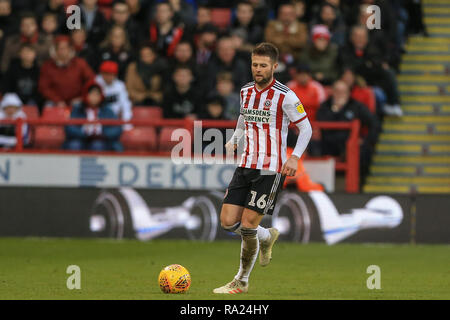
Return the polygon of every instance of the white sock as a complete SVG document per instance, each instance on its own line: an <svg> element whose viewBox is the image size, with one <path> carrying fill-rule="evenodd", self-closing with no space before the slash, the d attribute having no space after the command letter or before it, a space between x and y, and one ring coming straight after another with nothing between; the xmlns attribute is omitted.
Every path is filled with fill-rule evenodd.
<svg viewBox="0 0 450 320"><path fill-rule="evenodd" d="M270 237L271 235L268 229L261 226L258 226L257 229L257 235L260 242L262 242L267 241ZM239 222L234 225L224 229L232 232L233 232L239 235L241 235L241 227L240 222Z"/></svg>
<svg viewBox="0 0 450 320"><path fill-rule="evenodd" d="M241 228L242 237L240 261L240 265L239 270L235 277L235 279L248 283L249 276L253 268L258 254L259 248L259 241L257 235L257 229L253 229Z"/></svg>
<svg viewBox="0 0 450 320"><path fill-rule="evenodd" d="M268 229L260 226L258 226L257 231L257 235L260 242L264 242L270 239L271 235Z"/></svg>

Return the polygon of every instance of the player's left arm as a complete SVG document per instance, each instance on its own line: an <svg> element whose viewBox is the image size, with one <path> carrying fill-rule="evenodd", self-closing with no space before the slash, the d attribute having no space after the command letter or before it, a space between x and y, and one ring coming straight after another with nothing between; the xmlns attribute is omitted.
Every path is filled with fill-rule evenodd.
<svg viewBox="0 0 450 320"><path fill-rule="evenodd" d="M306 113L300 101L296 95L291 90L286 96L286 103L283 104L283 111L288 117L299 129L299 133L294 150L291 155L289 159L284 163L282 168L281 173L290 176L294 176L297 170L298 162L306 148L311 138L312 134L312 129Z"/></svg>

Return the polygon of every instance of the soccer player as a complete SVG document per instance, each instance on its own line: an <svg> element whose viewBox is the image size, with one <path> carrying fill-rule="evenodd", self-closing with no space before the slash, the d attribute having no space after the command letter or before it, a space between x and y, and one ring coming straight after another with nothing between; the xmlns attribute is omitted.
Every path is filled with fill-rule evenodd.
<svg viewBox="0 0 450 320"><path fill-rule="evenodd" d="M259 225L264 215L272 215L278 193L283 185L286 175L291 176L295 175L298 161L306 148L311 137L312 131L310 124L302 105L296 94L287 87L274 79L274 71L277 67L278 55L278 49L270 43L260 43L252 52L252 63L251 68L254 81L242 86L240 93L240 114L234 135L226 144L226 149L234 152L241 137L245 136L244 151L239 165L235 171L224 198L220 217L222 227L228 231L240 234L242 238L239 271L231 282L213 290L214 293L233 294L248 292L248 280L260 249L259 263L263 266L268 265L271 259L272 248L280 233L274 228L266 229ZM298 127L300 132L292 155L286 161L286 140L290 121Z"/></svg>

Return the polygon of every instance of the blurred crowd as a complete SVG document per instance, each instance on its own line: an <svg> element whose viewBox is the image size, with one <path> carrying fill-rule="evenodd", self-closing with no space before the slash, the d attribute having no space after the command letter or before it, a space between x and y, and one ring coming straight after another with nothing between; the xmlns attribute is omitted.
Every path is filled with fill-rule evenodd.
<svg viewBox="0 0 450 320"><path fill-rule="evenodd" d="M131 119L133 106L160 106L165 118L218 119L236 119L239 113L239 88L251 80L250 61L252 48L259 42L269 41L280 49L280 60L275 77L297 93L312 121L344 121L360 119L364 127L362 138L362 158L369 158L384 115L402 116L396 78L407 38L411 34L427 34L422 21L420 0L296 0L286 1L264 0L233 1L183 0L156 1L146 0L84 0L76 1L54 0L0 0L0 92L14 105L1 104L0 119L15 113L4 111L16 107L15 117L22 116L20 105L37 105L41 113L47 108L69 108L72 118L110 118ZM119 140L122 128L106 132L100 127L66 127L66 149L122 150ZM341 157L348 132L315 132L309 151L313 155L329 154ZM66 7L69 3L79 5L81 16L80 28L68 30ZM380 20L380 29L369 29L376 19ZM379 16L374 16L373 5L379 6Z"/></svg>

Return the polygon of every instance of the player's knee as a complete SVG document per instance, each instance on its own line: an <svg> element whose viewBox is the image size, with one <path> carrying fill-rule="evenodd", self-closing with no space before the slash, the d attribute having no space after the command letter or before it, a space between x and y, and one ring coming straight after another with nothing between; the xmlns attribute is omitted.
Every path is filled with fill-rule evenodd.
<svg viewBox="0 0 450 320"><path fill-rule="evenodd" d="M242 228L254 229L257 228L261 220L262 216L259 214L255 213L249 214L244 214L241 219L241 224Z"/></svg>
<svg viewBox="0 0 450 320"><path fill-rule="evenodd" d="M228 215L222 213L220 217L221 226L225 229L227 226L231 226L235 224L235 223L239 221L237 221Z"/></svg>
<svg viewBox="0 0 450 320"><path fill-rule="evenodd" d="M238 230L240 230L241 224L240 222L237 222L233 224L221 224L222 228L227 231L230 232L238 233Z"/></svg>

